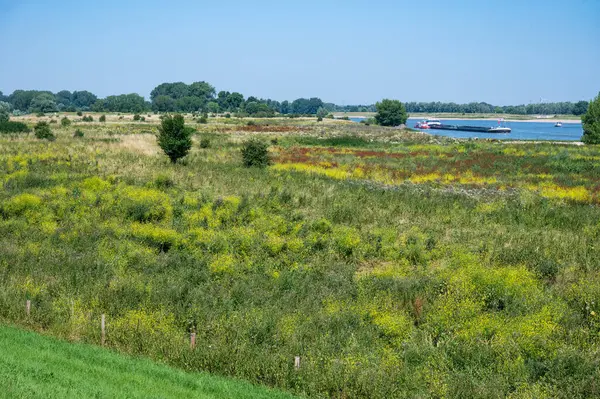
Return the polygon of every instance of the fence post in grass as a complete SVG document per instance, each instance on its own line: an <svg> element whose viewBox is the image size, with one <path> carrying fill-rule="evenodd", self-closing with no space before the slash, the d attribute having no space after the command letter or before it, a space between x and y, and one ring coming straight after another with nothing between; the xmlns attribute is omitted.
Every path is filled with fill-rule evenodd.
<svg viewBox="0 0 600 399"><path fill-rule="evenodd" d="M294 366L296 370L299 370L300 368L300 356L295 356L294 362Z"/></svg>
<svg viewBox="0 0 600 399"><path fill-rule="evenodd" d="M28 318L30 316L31 306L31 300L27 299L29 300L26 300L26 314Z"/></svg>
<svg viewBox="0 0 600 399"><path fill-rule="evenodd" d="M105 314L102 314L101 317L101 345L104 346L105 344Z"/></svg>
<svg viewBox="0 0 600 399"><path fill-rule="evenodd" d="M191 350L195 349L196 345L196 334L197 333L194 332L190 333L190 348Z"/></svg>

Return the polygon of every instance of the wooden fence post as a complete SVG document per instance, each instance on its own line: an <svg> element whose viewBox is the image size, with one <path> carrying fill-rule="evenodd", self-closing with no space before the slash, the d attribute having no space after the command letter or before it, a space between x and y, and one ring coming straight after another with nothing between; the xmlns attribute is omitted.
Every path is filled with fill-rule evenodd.
<svg viewBox="0 0 600 399"><path fill-rule="evenodd" d="M196 345L196 334L197 333L194 332L190 333L190 348L191 350L195 349Z"/></svg>
<svg viewBox="0 0 600 399"><path fill-rule="evenodd" d="M294 362L294 366L296 370L299 370L300 368L300 356L295 356Z"/></svg>
<svg viewBox="0 0 600 399"><path fill-rule="evenodd" d="M101 345L104 346L105 344L105 314L102 314L101 317Z"/></svg>
<svg viewBox="0 0 600 399"><path fill-rule="evenodd" d="M30 316L31 308L31 300L27 299L29 300L26 300L26 314L28 318Z"/></svg>

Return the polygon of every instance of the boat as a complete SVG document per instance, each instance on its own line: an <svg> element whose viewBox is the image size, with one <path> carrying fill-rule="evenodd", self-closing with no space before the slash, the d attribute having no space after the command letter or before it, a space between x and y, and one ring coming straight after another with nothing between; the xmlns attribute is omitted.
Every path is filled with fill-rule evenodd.
<svg viewBox="0 0 600 399"><path fill-rule="evenodd" d="M426 120L418 122L415 124L415 128L422 129L429 129L430 127L427 122Z"/></svg>
<svg viewBox="0 0 600 399"><path fill-rule="evenodd" d="M553 126L558 127L562 127L562 122L559 121Z"/></svg>
<svg viewBox="0 0 600 399"><path fill-rule="evenodd" d="M511 133L511 128L501 126L495 127L470 126L466 125L449 125L441 124L439 125L431 126L430 129L448 130L463 131L472 132L495 133Z"/></svg>
<svg viewBox="0 0 600 399"><path fill-rule="evenodd" d="M428 119L424 122L430 127L434 126L438 126L442 124L441 123L439 120L435 119Z"/></svg>

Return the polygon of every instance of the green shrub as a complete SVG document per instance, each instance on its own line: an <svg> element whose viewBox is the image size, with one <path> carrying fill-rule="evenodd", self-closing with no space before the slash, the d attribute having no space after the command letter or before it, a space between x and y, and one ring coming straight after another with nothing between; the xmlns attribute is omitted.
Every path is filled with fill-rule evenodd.
<svg viewBox="0 0 600 399"><path fill-rule="evenodd" d="M208 121L207 117L203 115L202 117L201 115L201 117L197 119L197 123L202 124L207 124L208 122Z"/></svg>
<svg viewBox="0 0 600 399"><path fill-rule="evenodd" d="M82 130L80 129L76 129L73 135L74 138L80 138L84 137L84 134Z"/></svg>
<svg viewBox="0 0 600 399"><path fill-rule="evenodd" d="M77 115L81 117L83 114L80 110L79 112L78 110Z"/></svg>
<svg viewBox="0 0 600 399"><path fill-rule="evenodd" d="M92 116L88 115L87 115L82 118L83 123L84 122L93 122L94 120Z"/></svg>
<svg viewBox="0 0 600 399"><path fill-rule="evenodd" d="M164 220L169 218L172 213L172 207L168 196L163 192L153 189L149 189L130 186L125 188L121 202L125 210L126 215L133 220L139 222L147 222Z"/></svg>
<svg viewBox="0 0 600 399"><path fill-rule="evenodd" d="M323 121L323 117L319 116L318 118L317 116L317 122L322 122Z"/></svg>
<svg viewBox="0 0 600 399"><path fill-rule="evenodd" d="M141 120L141 116L139 114L135 114L133 117L134 122L135 121L139 121Z"/></svg>
<svg viewBox="0 0 600 399"><path fill-rule="evenodd" d="M46 115L42 112L37 112L36 115L38 117L43 117Z"/></svg>
<svg viewBox="0 0 600 399"><path fill-rule="evenodd" d="M49 122L41 121L34 126L35 136L39 139L45 139L51 141L55 140L55 137L48 123Z"/></svg>
<svg viewBox="0 0 600 399"><path fill-rule="evenodd" d="M106 122L106 115L101 115L99 118L99 122Z"/></svg>
<svg viewBox="0 0 600 399"><path fill-rule="evenodd" d="M5 122L0 122L0 133L26 133L30 132L30 128L24 123L22 122L9 121Z"/></svg>
<svg viewBox="0 0 600 399"><path fill-rule="evenodd" d="M223 116L228 119L231 118L231 114L229 113L227 113Z"/></svg>
<svg viewBox="0 0 600 399"><path fill-rule="evenodd" d="M169 188L174 186L174 182L171 178L170 176L163 174L159 174L154 180L154 184L157 188L164 189Z"/></svg>
<svg viewBox="0 0 600 399"><path fill-rule="evenodd" d="M244 143L241 150L243 161L244 166L249 167L258 167L263 168L269 165L271 162L268 151L268 144L263 141L259 139L254 138L249 140Z"/></svg>
<svg viewBox="0 0 600 399"><path fill-rule="evenodd" d="M65 127L69 127L72 123L70 119L65 116L61 120L61 126L67 128Z"/></svg>
<svg viewBox="0 0 600 399"><path fill-rule="evenodd" d="M191 148L192 144L191 135L194 130L187 129L185 125L184 118L180 113L175 115L164 115L161 119L161 126L159 126L159 134L157 137L158 143L161 148L173 164L179 159L186 156Z"/></svg>

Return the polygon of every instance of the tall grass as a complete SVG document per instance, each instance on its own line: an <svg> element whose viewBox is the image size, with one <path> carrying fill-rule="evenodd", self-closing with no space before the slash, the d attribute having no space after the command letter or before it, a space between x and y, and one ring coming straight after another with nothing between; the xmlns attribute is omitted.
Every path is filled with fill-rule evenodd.
<svg viewBox="0 0 600 399"><path fill-rule="evenodd" d="M279 163L266 169L243 168L239 148L251 131L217 124L200 127L200 137L211 135L211 148L202 150L197 143L181 164L171 165L156 149L155 138L136 125L86 126L84 138L72 139L69 132L57 131L57 142L41 143L32 138L0 139L0 166L3 190L0 194L0 318L69 339L100 343L99 315L107 315L107 344L123 352L141 354L190 370L202 370L236 377L316 397L598 397L600 273L598 246L600 212L594 202L598 149L494 144L434 144L436 138L374 127L322 126L302 124L304 139L286 131L259 134L280 137L273 153ZM547 193L574 186L584 186L591 196L574 198ZM189 333L197 333L197 348L189 351ZM31 316L24 314L25 300L32 300ZM461 179L443 179L450 172L463 174ZM301 368L294 368L294 356L301 356ZM295 170L280 168L293 160ZM533 185L551 179L554 186ZM329 142L309 138L324 135Z"/></svg>

